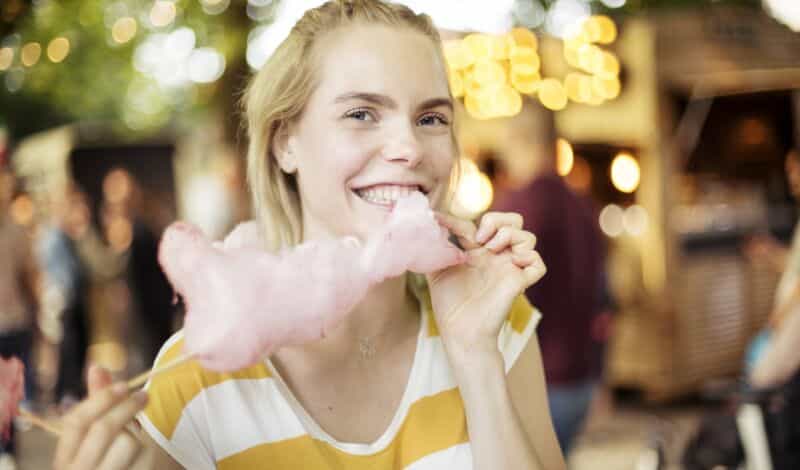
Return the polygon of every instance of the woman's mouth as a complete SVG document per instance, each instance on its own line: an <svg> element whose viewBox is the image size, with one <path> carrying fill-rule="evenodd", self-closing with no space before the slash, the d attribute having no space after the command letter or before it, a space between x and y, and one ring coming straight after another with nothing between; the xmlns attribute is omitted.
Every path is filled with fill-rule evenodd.
<svg viewBox="0 0 800 470"><path fill-rule="evenodd" d="M419 185L379 184L363 188L353 190L361 199L368 203L389 208L393 207L396 201L401 198L409 196L415 192L421 192L426 195L426 191Z"/></svg>

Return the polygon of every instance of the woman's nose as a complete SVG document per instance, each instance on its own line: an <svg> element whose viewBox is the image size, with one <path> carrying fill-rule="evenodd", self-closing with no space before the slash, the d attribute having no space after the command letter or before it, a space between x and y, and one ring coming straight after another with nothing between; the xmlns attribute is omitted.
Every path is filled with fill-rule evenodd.
<svg viewBox="0 0 800 470"><path fill-rule="evenodd" d="M423 155L422 147L415 134L413 129L406 129L401 131L397 131L388 141L384 147L382 152L383 158L387 161L402 164L410 168L414 168L422 161Z"/></svg>

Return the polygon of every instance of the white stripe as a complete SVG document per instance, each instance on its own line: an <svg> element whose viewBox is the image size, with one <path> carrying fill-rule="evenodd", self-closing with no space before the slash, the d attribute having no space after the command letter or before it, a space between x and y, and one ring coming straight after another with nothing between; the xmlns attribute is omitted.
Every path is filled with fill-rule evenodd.
<svg viewBox="0 0 800 470"><path fill-rule="evenodd" d="M472 470L473 466L473 460L471 451L471 447L469 443L462 443L437 452L432 453L416 461L410 465L406 466L404 470L439 470L443 469L452 470Z"/></svg>
<svg viewBox="0 0 800 470"><path fill-rule="evenodd" d="M229 380L206 388L185 407L173 436L173 442L184 433L191 433L191 417L195 416L206 421L205 427L214 432L203 438L208 439L214 456L217 461L255 446L298 437L307 434L291 408L282 397L276 386L275 380L271 378Z"/></svg>
<svg viewBox="0 0 800 470"><path fill-rule="evenodd" d="M425 366L422 370L426 375L418 382L423 385L420 389L415 391L414 401L424 397L435 395L441 392L455 388L457 384L453 375L445 349L441 337L435 337L425 338L429 343L427 347L428 356L425 360Z"/></svg>
<svg viewBox="0 0 800 470"><path fill-rule="evenodd" d="M155 426L147 417L144 413L140 413L137 418L143 429L158 445L178 463L186 469L197 470L216 470L216 464L212 460L208 452L203 452L202 447L206 444L200 440L193 437L191 433L185 430L180 436L174 435L172 440L168 440ZM193 449L193 452L186 452L186 449Z"/></svg>

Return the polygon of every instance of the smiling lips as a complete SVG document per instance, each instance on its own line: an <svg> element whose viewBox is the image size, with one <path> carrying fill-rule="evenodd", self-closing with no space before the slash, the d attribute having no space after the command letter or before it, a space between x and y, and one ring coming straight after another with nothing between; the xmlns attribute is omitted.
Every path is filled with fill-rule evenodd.
<svg viewBox="0 0 800 470"><path fill-rule="evenodd" d="M403 197L407 197L416 192L426 193L423 187L419 185L380 184L354 190L359 197L369 203L374 204L388 206L394 205L397 200Z"/></svg>

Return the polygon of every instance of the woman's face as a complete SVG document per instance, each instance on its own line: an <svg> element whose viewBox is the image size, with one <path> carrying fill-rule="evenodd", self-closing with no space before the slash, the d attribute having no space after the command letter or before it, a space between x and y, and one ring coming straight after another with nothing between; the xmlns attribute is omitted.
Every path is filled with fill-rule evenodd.
<svg viewBox="0 0 800 470"><path fill-rule="evenodd" d="M372 227L383 222L397 198L414 190L421 190L436 205L444 199L456 153L453 137L454 114L444 65L437 50L438 45L422 34L406 29L364 25L334 32L320 40L316 51L319 81L299 121L291 127L287 141L288 160L295 165L303 213L304 239L334 236L354 235L363 239Z"/></svg>

